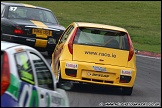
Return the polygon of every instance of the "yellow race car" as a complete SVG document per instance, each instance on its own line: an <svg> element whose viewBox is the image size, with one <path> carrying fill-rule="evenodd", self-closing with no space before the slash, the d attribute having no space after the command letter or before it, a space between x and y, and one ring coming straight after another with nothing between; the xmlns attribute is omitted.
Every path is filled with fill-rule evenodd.
<svg viewBox="0 0 162 108"><path fill-rule="evenodd" d="M137 50L134 49L129 33L125 29L118 27L108 25L91 23L81 22L72 22L66 29L63 33L56 46L52 55L52 62L51 66L53 71L57 78L58 86L66 90L70 90L74 82L79 82L95 84L109 85L113 86L117 86L122 88L122 93L126 95L131 95L136 76L136 54Z"/></svg>

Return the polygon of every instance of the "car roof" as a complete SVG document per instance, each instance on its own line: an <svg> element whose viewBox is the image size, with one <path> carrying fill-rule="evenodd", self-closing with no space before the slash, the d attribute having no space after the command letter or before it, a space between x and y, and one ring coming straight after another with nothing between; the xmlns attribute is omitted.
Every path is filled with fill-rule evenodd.
<svg viewBox="0 0 162 108"><path fill-rule="evenodd" d="M77 24L76 25L79 27L91 27L95 28L93 27L98 28L108 29L120 31L128 33L126 29L120 27L108 25L102 24L93 23L83 22L72 22Z"/></svg>
<svg viewBox="0 0 162 108"><path fill-rule="evenodd" d="M2 2L0 3L8 6L21 6L25 7L36 8L50 11L52 10L45 8L41 7L28 4L20 3L6 2Z"/></svg>
<svg viewBox="0 0 162 108"><path fill-rule="evenodd" d="M1 41L1 51L4 50L5 50L12 47L16 46L20 46L20 44L13 43L4 41Z"/></svg>

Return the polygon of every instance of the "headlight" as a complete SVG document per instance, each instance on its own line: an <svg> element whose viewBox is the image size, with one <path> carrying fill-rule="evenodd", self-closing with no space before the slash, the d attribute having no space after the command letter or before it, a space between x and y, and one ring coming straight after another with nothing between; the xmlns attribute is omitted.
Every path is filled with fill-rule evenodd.
<svg viewBox="0 0 162 108"><path fill-rule="evenodd" d="M50 44L56 44L56 39L50 38L48 40L49 45Z"/></svg>

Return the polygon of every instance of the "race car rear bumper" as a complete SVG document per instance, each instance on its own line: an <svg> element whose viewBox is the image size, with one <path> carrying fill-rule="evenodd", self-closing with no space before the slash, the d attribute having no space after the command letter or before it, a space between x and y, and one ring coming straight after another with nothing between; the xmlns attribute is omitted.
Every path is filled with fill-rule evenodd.
<svg viewBox="0 0 162 108"><path fill-rule="evenodd" d="M84 83L99 84L104 85L108 85L122 87L132 87L134 84L136 76L136 69L125 67L121 67L109 65L104 65L106 71L96 70L92 67L96 66L99 67L103 67L103 65L97 65L94 63L81 62L77 61L73 61L61 60L60 62L61 72L61 76L62 80L69 81ZM128 77L128 76L121 75L121 70L130 70L132 71L132 75ZM55 73L56 75L58 74L56 73Z"/></svg>
<svg viewBox="0 0 162 108"><path fill-rule="evenodd" d="M5 34L3 34L1 38L1 40L5 41L14 42L12 43L17 43L30 46L40 51L48 51L52 50L53 51L56 45L56 43L54 44L47 41L49 40L45 39L40 39L38 40L46 41L46 45L42 47L41 43L39 47L39 45L36 45L36 43L37 39L35 38L26 37L13 35Z"/></svg>

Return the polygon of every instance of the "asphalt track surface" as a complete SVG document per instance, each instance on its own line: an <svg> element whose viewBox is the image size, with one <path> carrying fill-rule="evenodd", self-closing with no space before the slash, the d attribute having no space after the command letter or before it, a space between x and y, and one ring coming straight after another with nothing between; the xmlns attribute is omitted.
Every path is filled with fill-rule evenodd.
<svg viewBox="0 0 162 108"><path fill-rule="evenodd" d="M134 86L133 92L131 96L125 96L121 94L121 90L119 88L106 86L96 85L82 84L78 84L74 85L74 87L71 91L67 91L67 93L69 98L70 106L73 107L113 107L109 105L123 106L146 106L161 106L161 58L144 56L145 55L137 55L136 60L137 70L137 74ZM51 58L47 57L46 54L43 54L46 59L48 62L49 63L51 62Z"/></svg>

